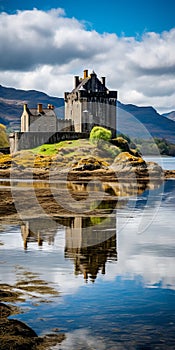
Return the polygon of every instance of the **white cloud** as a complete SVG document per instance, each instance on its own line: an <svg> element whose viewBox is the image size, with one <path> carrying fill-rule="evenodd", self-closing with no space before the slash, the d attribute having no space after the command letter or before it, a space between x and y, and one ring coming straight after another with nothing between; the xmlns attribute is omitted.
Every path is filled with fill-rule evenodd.
<svg viewBox="0 0 175 350"><path fill-rule="evenodd" d="M107 339L107 340L103 337L98 336L89 331L89 329L82 328L68 333L66 333L66 337L61 343L51 347L50 349L53 350L59 350L80 349L87 349L106 350L104 349L113 350L125 350L129 348L130 350L134 350L134 348L130 343L125 341L124 344L119 341L115 341Z"/></svg>
<svg viewBox="0 0 175 350"><path fill-rule="evenodd" d="M131 218L125 223L127 216L128 218L127 210L124 216L118 216L117 224L118 232L118 260L117 264L107 264L106 273L103 277L104 280L114 280L118 276L122 276L123 279L133 279L137 276L142 276L144 286L153 287L157 284L162 283L162 288L168 288L174 290L175 288L174 265L174 245L172 241L173 233L174 232L171 223L172 212L169 207L167 211L163 205L158 211L153 221L152 215L153 209L148 207L144 213L137 213L137 209L133 212ZM152 220L145 231L140 234L138 232L140 223L143 219L149 222L150 218Z"/></svg>
<svg viewBox="0 0 175 350"><path fill-rule="evenodd" d="M106 75L108 87L119 91L119 99L125 103L134 103L140 105L151 105L160 111L175 109L175 28L162 34L152 33L145 33L142 38L119 37L115 34L104 33L100 34L93 30L87 30L83 23L74 18L67 18L63 9L53 9L47 12L34 9L30 11L19 11L15 14L11 15L4 13L0 13L0 49L2 53L0 63L0 77L2 85L25 89L35 89L43 91L51 95L62 97L64 92L73 89L73 75L82 75L83 69L87 68L95 70L99 76Z"/></svg>

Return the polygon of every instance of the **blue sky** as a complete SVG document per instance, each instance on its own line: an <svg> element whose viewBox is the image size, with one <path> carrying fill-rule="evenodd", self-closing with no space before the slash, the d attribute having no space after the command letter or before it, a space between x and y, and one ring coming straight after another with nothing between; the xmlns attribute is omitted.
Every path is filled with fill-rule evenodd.
<svg viewBox="0 0 175 350"><path fill-rule="evenodd" d="M87 0L86 5L80 0L76 1L68 0L49 0L51 1L43 0L35 0L37 1L29 0L25 1L19 0L16 1L12 0L0 0L1 7L1 11L5 11L9 13L13 13L17 10L31 10L34 8L41 9L45 11L59 7L64 8L67 16L70 17L75 17L79 20L86 21L89 28L94 29L101 33L106 32L114 32L121 36L123 33L128 36L134 36L138 34L142 34L146 31L154 31L159 33L165 30L170 30L175 24L175 0L131 0L114 0L110 1L102 0Z"/></svg>
<svg viewBox="0 0 175 350"><path fill-rule="evenodd" d="M175 109L175 0L150 0L144 1L114 0L110 1L90 0L85 5L79 0L74 2L69 0L21 1L0 0L0 50L3 54L0 61L0 81L2 85L25 89L34 89L43 91L53 96L63 97L64 91L70 91L72 87L73 75L82 75L83 69L95 70L99 76L106 76L108 88L119 90L119 100L124 103L133 103L139 105L152 105L160 112L167 112Z"/></svg>

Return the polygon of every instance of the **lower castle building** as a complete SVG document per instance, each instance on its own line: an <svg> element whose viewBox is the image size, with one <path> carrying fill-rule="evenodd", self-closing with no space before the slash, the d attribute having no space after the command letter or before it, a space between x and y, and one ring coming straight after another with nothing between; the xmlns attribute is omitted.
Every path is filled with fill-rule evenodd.
<svg viewBox="0 0 175 350"><path fill-rule="evenodd" d="M49 132L53 133L59 131L74 131L74 128L71 120L65 119L58 119L54 109L54 106L49 104L47 108L43 108L42 103L38 103L37 108L28 108L27 104L24 104L23 111L21 118L21 132Z"/></svg>

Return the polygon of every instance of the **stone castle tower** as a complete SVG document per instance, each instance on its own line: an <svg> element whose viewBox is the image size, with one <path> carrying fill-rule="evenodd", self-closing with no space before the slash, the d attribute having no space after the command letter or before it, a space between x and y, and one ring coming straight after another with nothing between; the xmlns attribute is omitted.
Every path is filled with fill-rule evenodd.
<svg viewBox="0 0 175 350"><path fill-rule="evenodd" d="M116 131L116 111L117 91L111 91L106 87L105 76L99 79L94 71L88 76L88 70L84 70L84 77L80 79L78 75L74 77L74 89L70 92L65 92L64 96L65 104L65 119L71 119L74 126L75 132L81 132L90 131L94 125L98 125L103 126L111 130L115 138Z"/></svg>

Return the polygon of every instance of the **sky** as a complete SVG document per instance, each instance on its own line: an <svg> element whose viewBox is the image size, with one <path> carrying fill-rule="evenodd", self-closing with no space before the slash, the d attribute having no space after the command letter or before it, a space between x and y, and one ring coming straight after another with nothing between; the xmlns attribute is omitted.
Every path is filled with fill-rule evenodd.
<svg viewBox="0 0 175 350"><path fill-rule="evenodd" d="M103 0L88 0L88 2L65 0L26 1L18 0L0 0L0 85L18 88L26 90L33 89L45 92L51 96L64 97L64 91L71 91L73 87L73 75L83 76L83 70L88 69L89 73L94 69L99 77L106 76L106 84L109 89L118 90L119 100L124 103L131 103L141 106L153 106L158 112L162 113L175 110L175 0L169 0L113 0L109 1Z"/></svg>

